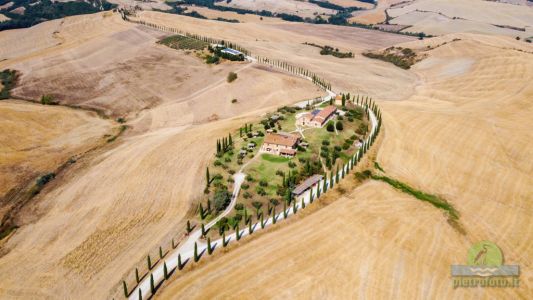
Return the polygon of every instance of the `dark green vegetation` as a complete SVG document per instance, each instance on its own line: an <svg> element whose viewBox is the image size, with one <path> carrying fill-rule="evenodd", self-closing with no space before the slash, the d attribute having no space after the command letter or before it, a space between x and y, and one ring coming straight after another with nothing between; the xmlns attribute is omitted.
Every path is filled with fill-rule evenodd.
<svg viewBox="0 0 533 300"><path fill-rule="evenodd" d="M238 75L234 72L230 72L227 77L227 82L230 83L234 81L238 78Z"/></svg>
<svg viewBox="0 0 533 300"><path fill-rule="evenodd" d="M338 48L334 48L330 46L322 46L312 43L306 43L308 42L304 43L304 44L319 48L321 49L320 52L321 55L331 55L340 58L352 58L354 53L350 52L340 52Z"/></svg>
<svg viewBox="0 0 533 300"><path fill-rule="evenodd" d="M14 88L15 87L19 77L19 73L15 70L6 69L1 72L0 73L0 80L2 85L2 89L0 91L0 100L10 98L10 90Z"/></svg>
<svg viewBox="0 0 533 300"><path fill-rule="evenodd" d="M427 202L440 209L445 210L450 218L455 221L459 219L459 214L455 208L449 203L445 200L435 195L429 194L418 190L412 187L407 184L386 176L375 175L371 175L371 178L375 180L379 180L387 183L393 187L420 200Z"/></svg>
<svg viewBox="0 0 533 300"><path fill-rule="evenodd" d="M0 31L4 30L29 27L45 21L61 18L68 16L94 13L115 8L117 6L104 0L73 1L67 2L53 2L49 0L34 1L28 0L0 0L0 6L13 1L15 4L8 8L0 10L0 12L11 19L0 23ZM18 8L23 8L25 9L23 14L14 13L13 10Z"/></svg>
<svg viewBox="0 0 533 300"><path fill-rule="evenodd" d="M377 59L392 63L397 66L404 69L409 69L413 64L417 62L417 56L415 52L409 48L395 47L390 47L386 49L381 53L377 53L369 52L363 53L363 55L370 58Z"/></svg>
<svg viewBox="0 0 533 300"><path fill-rule="evenodd" d="M56 105L60 103L56 101L55 101L53 96L51 95L43 95L40 100L41 104L46 105Z"/></svg>
<svg viewBox="0 0 533 300"><path fill-rule="evenodd" d="M40 192L45 185L55 178L56 174L54 173L49 173L42 176L37 179L35 184L30 191L30 194L32 197L40 193Z"/></svg>
<svg viewBox="0 0 533 300"><path fill-rule="evenodd" d="M174 35L162 39L158 43L162 44L174 49L189 50L202 50L208 47L210 45L206 42L193 38L181 35Z"/></svg>

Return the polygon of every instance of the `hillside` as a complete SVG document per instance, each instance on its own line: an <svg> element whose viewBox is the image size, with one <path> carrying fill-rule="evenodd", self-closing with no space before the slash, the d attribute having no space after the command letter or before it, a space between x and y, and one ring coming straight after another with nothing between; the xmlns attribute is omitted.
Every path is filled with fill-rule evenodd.
<svg viewBox="0 0 533 300"><path fill-rule="evenodd" d="M330 204L296 222L264 235L187 273L181 274L169 285L163 288L161 299L227 297L250 298L312 298L316 297L335 298L365 297L370 298L438 298L442 297L481 298L508 297L527 298L533 279L531 241L527 238L533 229L530 220L531 203L528 199L532 192L532 138L530 130L533 112L529 103L533 90L529 83L533 74L530 54L510 49L522 46L519 42L473 35L460 35L461 41L450 42L429 52L429 57L414 66L413 70L420 79L414 94L398 102L381 102L385 115L385 133L376 158L388 175L428 192L440 195L452 203L461 214L460 221L466 233L462 234L447 223L443 214L429 205L391 188L383 183L372 181L339 197ZM454 290L449 275L450 265L464 263L466 252L473 242L486 239L495 241L504 251L507 263L522 265L521 287L516 289ZM424 48L430 41L402 45ZM433 46L445 41L436 39Z"/></svg>

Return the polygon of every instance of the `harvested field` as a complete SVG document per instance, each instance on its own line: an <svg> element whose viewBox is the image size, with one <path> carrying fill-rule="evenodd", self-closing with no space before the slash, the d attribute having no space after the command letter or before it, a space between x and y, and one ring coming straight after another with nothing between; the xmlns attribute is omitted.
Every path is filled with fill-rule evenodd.
<svg viewBox="0 0 533 300"><path fill-rule="evenodd" d="M323 14L329 15L336 14L334 10L323 8L317 5L305 1L291 0L257 0L253 1L245 0L232 0L230 3L224 2L217 3L217 5L226 6L245 9L259 11L264 10L276 13L283 13L297 15L303 18L309 17L310 18L314 18L316 14L324 15Z"/></svg>
<svg viewBox="0 0 533 300"><path fill-rule="evenodd" d="M161 299L203 299L211 297L264 298L350 298L355 296L362 298L529 298L533 284L533 240L524 238L533 234L531 219L533 187L533 137L531 131L533 112L531 108L533 69L531 54L510 49L523 44L509 39L496 39L484 36L462 35L460 41L445 44L430 51L427 59L412 67L421 80L414 94L400 102L380 102L384 115L385 132L376 158L388 175L448 201L459 211L464 235L450 226L440 211L428 204L401 193L380 182L372 181L338 198L335 202L302 219L273 232L262 235L232 251L175 278L161 293ZM505 254L505 263L521 265L520 287L512 289L453 289L450 273L450 264L465 264L468 247L480 240L493 240ZM415 49L426 47L431 41L419 41L401 45ZM462 71L450 73L462 59Z"/></svg>
<svg viewBox="0 0 533 300"><path fill-rule="evenodd" d="M412 25L407 31L425 32L426 34L439 35L448 33L463 32L482 33L496 35L504 35L514 37L518 36L524 38L531 36L533 33L533 10L521 6L498 2L486 1L478 0L466 2L457 0L450 1L434 0L418 0L404 6L392 8L388 10L391 24Z"/></svg>
<svg viewBox="0 0 533 300"><path fill-rule="evenodd" d="M29 185L33 185L38 177L53 172L68 160L79 155L100 144L105 143L104 135L112 133L112 123L102 119L92 113L55 106L47 106L12 100L2 100L0 104L0 151L2 155L0 159L0 219L4 217L5 213L19 204L10 199L20 190Z"/></svg>
<svg viewBox="0 0 533 300"><path fill-rule="evenodd" d="M187 218L194 209L194 201L201 197L205 168L215 149L213 141L246 122L280 106L323 95L312 83L269 68L248 63L223 63L217 66L209 66L193 55L154 43L164 33L123 22L118 14L106 17L96 14L58 20L61 45L43 49L38 44L33 51L20 41L16 46L29 51L0 63L2 67L20 69L23 75L16 93L35 98L44 93L59 94L61 102L101 109L113 115L129 113L126 117L129 128L125 134L107 147L79 161L55 179L53 184L44 189L35 201L20 213L21 227L2 246L0 274L0 295L4 298L112 298L123 277L138 263L145 263L145 255L162 245L167 248L170 237L180 238ZM49 33L47 22L26 30L29 35L45 37ZM238 74L238 80L227 84L226 77L231 70ZM59 137L53 141L59 145L66 140ZM238 103L231 103L232 98L238 98ZM0 36L0 45L5 43Z"/></svg>
<svg viewBox="0 0 533 300"><path fill-rule="evenodd" d="M254 55L273 57L289 62L294 65L304 67L333 82L333 90L338 91L348 90L362 94L372 94L382 99L396 100L411 93L411 83L416 80L415 76L398 68L392 67L385 63L368 59L358 54L367 49L385 48L397 43L416 40L412 37L357 28L326 25L300 24L286 22L274 23L255 23L237 24L202 20L154 12L143 12L138 15L140 19L162 25L185 28L191 32L202 35L215 35L228 40L233 41L252 51ZM302 45L306 42L322 45L329 45L355 54L354 59L342 59L330 56L325 57L319 54L315 47Z"/></svg>

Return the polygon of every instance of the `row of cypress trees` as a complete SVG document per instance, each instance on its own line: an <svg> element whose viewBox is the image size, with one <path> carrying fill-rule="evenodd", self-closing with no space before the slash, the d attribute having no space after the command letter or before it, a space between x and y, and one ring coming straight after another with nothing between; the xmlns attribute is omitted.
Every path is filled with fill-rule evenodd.
<svg viewBox="0 0 533 300"><path fill-rule="evenodd" d="M335 172L330 172L329 181L327 177L317 184L316 196L310 190L309 201L310 205L315 199L319 199L322 194L327 192L327 190L332 188L354 168L375 141L380 131L382 122L381 111L374 101L368 97L359 99L359 94L356 99L354 96L352 101L356 101L357 104L363 106L369 116L371 110L377 118L377 124L376 128L371 134L368 139L364 141L358 152L339 170L338 166ZM198 246L195 241L193 258L195 263L201 259L202 253L198 253ZM211 256L217 245L212 245L209 237L207 237L207 253ZM168 279L174 270L169 271L165 261L163 263L164 280ZM150 290L153 295L156 289L153 273L150 273ZM250 236L254 231L258 223L252 225L252 222L248 222L248 231ZM237 224L235 231L237 241L241 239L243 235ZM222 233L222 246L225 247L230 243L230 239L226 240L225 232ZM179 253L178 260L177 269L182 270L186 262L184 264ZM125 281L123 281L124 296L129 298L129 293L127 285ZM299 210L296 201L292 201L292 208L294 215ZM150 255L147 255L147 268L151 270L153 267ZM272 214L272 223L276 224L278 217L274 208ZM288 218L287 202L284 202L284 207L283 214L284 218ZM261 228L265 227L266 223L262 213L259 220ZM137 286L140 282L139 270L136 267L135 272ZM194 229L188 220L186 230L188 234ZM161 261L167 253L163 253L162 247L159 247L159 254ZM300 208L305 209L306 205L302 197ZM206 229L202 223L202 236L206 236ZM138 292L138 298L142 300L142 291L139 287ZM172 244L173 248L177 247L172 239Z"/></svg>
<svg viewBox="0 0 533 300"><path fill-rule="evenodd" d="M209 37L199 35L183 31L177 28L155 24L141 20L136 20L130 19L127 15L123 15L123 19L130 22L150 27L163 31L166 31L198 40L208 43L213 44L218 44L240 51L246 55L250 55L250 51L243 47L237 44L220 39L216 39Z"/></svg>
<svg viewBox="0 0 533 300"><path fill-rule="evenodd" d="M276 67L297 75L305 77L311 79L314 84L325 90L331 90L331 84L318 76L318 75L304 68L294 66L288 63L283 61L275 60L269 58L256 56L258 62Z"/></svg>

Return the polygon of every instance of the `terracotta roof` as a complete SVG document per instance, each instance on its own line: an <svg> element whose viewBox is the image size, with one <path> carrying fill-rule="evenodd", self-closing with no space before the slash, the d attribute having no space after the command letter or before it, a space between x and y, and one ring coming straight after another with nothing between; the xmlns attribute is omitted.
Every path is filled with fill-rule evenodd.
<svg viewBox="0 0 533 300"><path fill-rule="evenodd" d="M324 121L336 111L338 109L334 106L330 105L321 110L315 117L315 119L319 119L323 122Z"/></svg>
<svg viewBox="0 0 533 300"><path fill-rule="evenodd" d="M292 192L294 194L299 195L301 194L324 178L322 177L324 176L316 174L308 178L296 187Z"/></svg>
<svg viewBox="0 0 533 300"><path fill-rule="evenodd" d="M264 143L271 144L281 145L285 146L292 147L297 143L298 137L295 136L291 134L275 133L270 133L268 134L267 134L264 140Z"/></svg>

